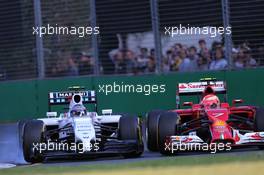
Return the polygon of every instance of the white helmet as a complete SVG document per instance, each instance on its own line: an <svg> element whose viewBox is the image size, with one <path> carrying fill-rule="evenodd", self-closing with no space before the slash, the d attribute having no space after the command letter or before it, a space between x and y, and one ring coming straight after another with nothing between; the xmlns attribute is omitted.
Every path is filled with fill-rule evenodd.
<svg viewBox="0 0 264 175"><path fill-rule="evenodd" d="M86 106L84 106L80 104L77 104L75 105L71 108L69 112L70 112L70 116L73 117L79 117L87 115L87 111L85 107Z"/></svg>

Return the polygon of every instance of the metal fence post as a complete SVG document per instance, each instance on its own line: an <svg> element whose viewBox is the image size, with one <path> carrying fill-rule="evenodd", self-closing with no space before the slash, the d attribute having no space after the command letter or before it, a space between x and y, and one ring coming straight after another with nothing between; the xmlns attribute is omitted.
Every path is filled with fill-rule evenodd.
<svg viewBox="0 0 264 175"><path fill-rule="evenodd" d="M152 27L154 35L155 47L156 65L156 71L157 73L161 73L162 71L161 67L162 63L162 55L161 42L161 38L159 30L160 25L159 22L158 4L158 0L150 0L151 7L151 11Z"/></svg>
<svg viewBox="0 0 264 175"><path fill-rule="evenodd" d="M227 60L228 58L228 68L231 69L232 69L233 64L232 53L232 35L230 34L231 35L224 34L224 38L225 52L225 56ZM230 13L229 4L229 0L222 0L222 8L223 22L224 28L230 27L231 26L230 23Z"/></svg>
<svg viewBox="0 0 264 175"><path fill-rule="evenodd" d="M100 72L99 67L98 44L97 35L94 35L93 33L92 38L93 55L93 57L95 60L94 69L94 73L95 75L99 75ZM96 27L97 24L96 19L96 5L95 0L90 0L90 12L91 26L92 28Z"/></svg>
<svg viewBox="0 0 264 175"><path fill-rule="evenodd" d="M43 42L43 38L36 34L36 46L37 62L38 78L41 79L45 77L45 68L44 55ZM34 0L34 9L35 23L35 27L39 27L38 28L42 26L42 22L41 7L41 0Z"/></svg>

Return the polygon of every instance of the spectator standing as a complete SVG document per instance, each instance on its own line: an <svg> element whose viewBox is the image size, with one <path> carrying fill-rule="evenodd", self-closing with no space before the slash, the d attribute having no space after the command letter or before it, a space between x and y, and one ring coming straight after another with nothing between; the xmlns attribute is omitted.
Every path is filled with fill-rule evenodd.
<svg viewBox="0 0 264 175"><path fill-rule="evenodd" d="M208 53L203 55L199 54L198 65L198 70L201 71L207 71L209 68L209 64L211 60L210 54Z"/></svg>
<svg viewBox="0 0 264 175"><path fill-rule="evenodd" d="M71 57L68 58L67 63L68 63L67 76L78 76L78 71L79 73L78 69L78 66L75 59L71 56Z"/></svg>
<svg viewBox="0 0 264 175"><path fill-rule="evenodd" d="M182 62L182 60L180 56L179 55L175 55L171 58L173 58L170 63L171 66L170 67L171 70L174 71L178 71L180 66Z"/></svg>
<svg viewBox="0 0 264 175"><path fill-rule="evenodd" d="M182 72L191 71L192 67L190 58L187 57L186 50L182 49L180 52L180 57L182 61L180 65L179 66L179 71Z"/></svg>
<svg viewBox="0 0 264 175"><path fill-rule="evenodd" d="M178 43L176 43L172 48L173 55L178 55L182 49L183 48L182 44Z"/></svg>
<svg viewBox="0 0 264 175"><path fill-rule="evenodd" d="M244 63L245 57L244 53L242 49L240 49L237 54L236 58L235 59L234 57L235 61L234 65L235 69L241 69L245 67Z"/></svg>
<svg viewBox="0 0 264 175"><path fill-rule="evenodd" d="M124 57L124 51L122 50L120 51L119 51L114 55L113 59L115 66L115 73L119 74L123 74L126 73L126 65Z"/></svg>
<svg viewBox="0 0 264 175"><path fill-rule="evenodd" d="M227 68L228 64L225 58L224 57L223 51L221 47L217 47L215 53L215 57L214 59L211 63L209 69L212 70L223 70Z"/></svg>
<svg viewBox="0 0 264 175"><path fill-rule="evenodd" d="M198 43L199 43L199 49L200 47L199 54L204 56L204 55L209 53L209 50L206 45L206 41L204 39L200 39Z"/></svg>
<svg viewBox="0 0 264 175"><path fill-rule="evenodd" d="M146 67L147 69L148 60L149 62L148 53L148 49L146 48L140 48L140 53L136 58L137 70L140 72L145 72Z"/></svg>
<svg viewBox="0 0 264 175"><path fill-rule="evenodd" d="M136 58L134 53L130 50L126 50L125 55L126 71L126 73L133 73L135 72L136 62Z"/></svg>
<svg viewBox="0 0 264 175"><path fill-rule="evenodd" d="M197 51L196 47L192 46L189 48L189 56L188 56L190 59L190 67L191 65L190 70L193 71L197 71L198 69L198 58Z"/></svg>
<svg viewBox="0 0 264 175"><path fill-rule="evenodd" d="M162 67L163 72L169 72L170 71L170 67L172 59L172 54L173 56L172 51L173 50L169 50L166 52L166 56L161 60L163 61L162 64L163 62Z"/></svg>
<svg viewBox="0 0 264 175"><path fill-rule="evenodd" d="M94 68L94 60L91 54L89 53L82 52L80 57L79 60L78 68L79 72L79 75L86 75L93 74Z"/></svg>
<svg viewBox="0 0 264 175"><path fill-rule="evenodd" d="M257 63L255 59L253 58L252 57L250 53L250 50L246 50L244 51L245 57L245 67L248 68L253 68L257 66Z"/></svg>
<svg viewBox="0 0 264 175"><path fill-rule="evenodd" d="M163 57L162 62L162 71L165 73L170 72L170 66L169 57L167 56L165 57Z"/></svg>
<svg viewBox="0 0 264 175"><path fill-rule="evenodd" d="M148 63L146 71L148 73L155 72L156 70L156 64L155 51L156 50L152 49L150 50L150 54L148 58Z"/></svg>

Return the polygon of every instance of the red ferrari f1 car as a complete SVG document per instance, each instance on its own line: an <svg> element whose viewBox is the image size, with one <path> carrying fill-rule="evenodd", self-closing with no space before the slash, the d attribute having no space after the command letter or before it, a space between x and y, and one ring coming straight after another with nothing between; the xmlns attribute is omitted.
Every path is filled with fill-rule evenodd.
<svg viewBox="0 0 264 175"><path fill-rule="evenodd" d="M149 151L159 151L163 154L173 153L186 150L197 151L197 148L204 148L203 145L210 145L206 148L212 148L211 145L224 144L225 149L227 146L229 150L235 147L255 145L262 149L264 148L264 108L253 106L238 105L244 101L240 99L233 100L232 105L227 104L227 92L226 83L212 78L204 78L200 82L180 83L178 85L177 100L177 109L169 110L170 111L156 110L152 111L147 114L147 143ZM189 106L181 110L179 100L183 96L197 96L199 103L195 104L191 102L184 102L182 106ZM220 102L219 98L223 98L222 102Z"/></svg>

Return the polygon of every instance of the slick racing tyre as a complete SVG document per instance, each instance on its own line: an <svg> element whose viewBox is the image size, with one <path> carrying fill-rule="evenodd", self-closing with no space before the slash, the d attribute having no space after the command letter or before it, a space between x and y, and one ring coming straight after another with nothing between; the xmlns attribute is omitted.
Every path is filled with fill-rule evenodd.
<svg viewBox="0 0 264 175"><path fill-rule="evenodd" d="M124 115L120 118L119 123L119 139L124 140L136 140L136 141L138 145L138 149L133 152L128 154L124 154L123 156L127 158L134 157L139 157L143 152L143 144L141 126L139 122L139 118L135 116L125 115Z"/></svg>
<svg viewBox="0 0 264 175"><path fill-rule="evenodd" d="M255 131L259 132L263 131L261 132L264 132L264 108L257 108L256 111L255 118L254 123L255 121ZM264 146L259 146L260 149L264 149Z"/></svg>
<svg viewBox="0 0 264 175"><path fill-rule="evenodd" d="M146 137L147 142L147 146L149 151L158 151L158 135L157 137L158 124L159 118L161 113L166 112L163 110L152 110L154 111L150 111L147 115L146 122L146 133L147 139Z"/></svg>
<svg viewBox="0 0 264 175"><path fill-rule="evenodd" d="M167 136L177 135L177 130L178 114L174 112L166 112L162 114L161 114L159 119L158 126L158 138L159 150L161 154L166 155L170 155L171 151L166 148L165 144L165 140Z"/></svg>
<svg viewBox="0 0 264 175"><path fill-rule="evenodd" d="M33 149L35 143L35 145L41 143L43 140L43 132L44 124L42 121L38 120L33 120L26 122L24 126L23 141L23 148L24 158L27 162L34 163L42 162L44 159L42 155L38 152L38 150Z"/></svg>

